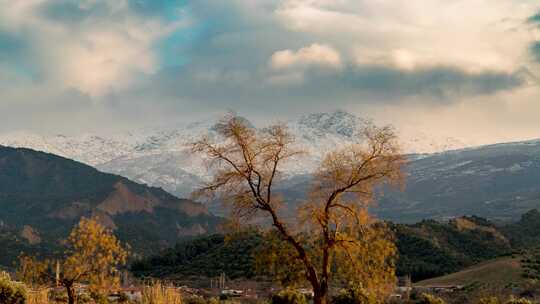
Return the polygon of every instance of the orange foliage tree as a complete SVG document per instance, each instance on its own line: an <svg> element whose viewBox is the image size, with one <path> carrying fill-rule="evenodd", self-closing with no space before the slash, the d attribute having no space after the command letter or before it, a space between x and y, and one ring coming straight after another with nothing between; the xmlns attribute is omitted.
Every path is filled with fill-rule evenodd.
<svg viewBox="0 0 540 304"><path fill-rule="evenodd" d="M193 153L202 153L208 160L213 179L193 194L197 197L218 198L230 208L232 218L241 223L262 222L254 219L262 218L271 223L272 228L268 235L273 236L275 242L268 242L263 259L279 273L292 279L305 279L313 288L315 304L327 303L330 283L343 281L364 288L374 288L378 291L395 279L393 261L396 251L389 233L383 223L373 220L367 212L367 207L373 200L374 188L385 183L399 183L402 179L402 167L405 161L400 152L394 132L390 127L378 127L366 125L362 133L363 143L346 147L329 153L321 163L312 181L309 194L291 218L290 211L292 204L275 190L282 174L282 167L288 166L304 152L295 148L293 138L284 124L276 124L261 130L254 129L243 119L231 114L221 120L216 129L223 140L216 140L205 136L192 145Z"/></svg>

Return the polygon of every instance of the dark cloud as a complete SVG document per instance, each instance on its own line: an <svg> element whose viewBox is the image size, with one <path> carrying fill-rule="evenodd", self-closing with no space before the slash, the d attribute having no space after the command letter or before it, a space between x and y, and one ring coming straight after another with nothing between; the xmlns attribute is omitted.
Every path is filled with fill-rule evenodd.
<svg viewBox="0 0 540 304"><path fill-rule="evenodd" d="M535 60L535 61L540 62L540 41L535 41L537 42L532 43L530 47L530 51L532 55Z"/></svg>
<svg viewBox="0 0 540 304"><path fill-rule="evenodd" d="M437 67L406 71L377 66L355 68L346 73L342 81L354 90L365 90L395 97L404 96L426 96L433 100L440 100L451 103L453 98L489 94L511 89L520 86L523 82L520 76L516 74L489 71L478 73L471 73L452 67Z"/></svg>
<svg viewBox="0 0 540 304"><path fill-rule="evenodd" d="M142 15L157 16L170 16L174 14L177 9L186 6L188 1L184 0L158 0L160 1L152 0L128 0L128 4L133 11L138 13Z"/></svg>
<svg viewBox="0 0 540 304"><path fill-rule="evenodd" d="M21 56L21 54L26 53L28 45L26 41L19 36L12 33L6 32L0 30L0 62L12 61L17 58Z"/></svg>
<svg viewBox="0 0 540 304"><path fill-rule="evenodd" d="M533 23L540 24L540 12L538 12L527 19L528 22Z"/></svg>
<svg viewBox="0 0 540 304"><path fill-rule="evenodd" d="M71 24L71 25L85 22L88 19L92 17L103 17L110 14L110 9L106 2L96 2L88 6L82 6L80 2L71 0L55 0L53 1L43 2L37 9L38 14L47 20L60 23Z"/></svg>

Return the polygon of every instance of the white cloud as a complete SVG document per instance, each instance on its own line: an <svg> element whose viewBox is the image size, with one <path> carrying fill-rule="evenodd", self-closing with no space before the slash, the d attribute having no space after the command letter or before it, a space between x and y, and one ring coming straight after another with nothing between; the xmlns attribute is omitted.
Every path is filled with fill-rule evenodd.
<svg viewBox="0 0 540 304"><path fill-rule="evenodd" d="M327 45L317 44L316 43L300 49L296 51L290 50L283 50L275 52L271 57L270 62L270 66L274 69L284 69L294 67L300 67L317 66L335 68L340 68L342 64L340 53L333 48Z"/></svg>
<svg viewBox="0 0 540 304"><path fill-rule="evenodd" d="M393 67L408 69L419 67L452 66L471 72L490 70L513 72L529 62L528 47L538 33L525 24L528 17L539 9L539 4L528 1L512 0L458 0L454 1L438 0L386 0L368 1L342 0L338 1L286 0L275 12L282 24L293 31L315 36L322 41L330 41L359 64L383 64Z"/></svg>
<svg viewBox="0 0 540 304"><path fill-rule="evenodd" d="M0 20L6 20L1 26L10 30L28 33L26 37L41 60L40 72L44 80L50 82L51 86L62 86L66 88L75 88L92 96L100 96L114 90L126 88L134 81L139 73L150 74L157 71L159 63L154 46L155 42L175 30L186 25L183 21L164 23L157 18L137 16L130 11L126 1L115 1L95 0L78 2L76 9L89 14L75 24L67 24L44 15L40 9L50 2L34 0L31 1L7 1L1 5L7 9L0 11ZM106 13L93 15L90 11L98 5L106 8Z"/></svg>

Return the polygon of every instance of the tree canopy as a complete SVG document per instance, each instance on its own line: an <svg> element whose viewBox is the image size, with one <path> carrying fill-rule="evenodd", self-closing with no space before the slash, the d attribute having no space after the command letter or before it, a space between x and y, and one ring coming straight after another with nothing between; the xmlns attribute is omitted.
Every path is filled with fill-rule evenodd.
<svg viewBox="0 0 540 304"><path fill-rule="evenodd" d="M381 280L378 285L389 285L394 277L393 259L395 248L380 224L369 216L366 209L372 201L375 187L385 183L396 183L402 180L401 169L405 161L400 152L395 134L390 127L379 128L372 125L366 125L362 133L362 143L330 152L321 163L313 181L310 192L292 218L285 216L281 209L290 202L274 190L281 176L283 167L288 165L304 152L294 146L294 140L284 124L276 124L261 130L256 129L232 113L221 120L216 129L225 141L216 141L206 136L193 144L193 152L205 154L214 178L195 194L199 197L217 197L230 207L232 218L241 223L254 223L263 220L270 221L272 229L268 234L275 238L277 246L266 252L277 255L280 263L284 264L283 258L288 258L289 269L294 269L313 287L315 304L326 303L331 281L338 281L337 273L348 274L347 282L354 285L369 286L368 281L376 277Z"/></svg>

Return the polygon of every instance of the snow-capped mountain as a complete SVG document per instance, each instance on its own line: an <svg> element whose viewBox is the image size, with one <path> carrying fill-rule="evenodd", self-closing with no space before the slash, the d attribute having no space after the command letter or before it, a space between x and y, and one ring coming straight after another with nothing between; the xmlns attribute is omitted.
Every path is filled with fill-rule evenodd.
<svg viewBox="0 0 540 304"><path fill-rule="evenodd" d="M197 155L193 155L190 151L189 144L204 134L211 136L218 136L214 130L216 118L195 122L172 126L145 128L105 135L87 134L79 136L68 136L60 135L46 136L23 132L0 134L0 145L16 147L24 147L56 154L94 166L105 172L118 174L139 182L162 188L181 197L185 197L208 176L204 161ZM311 173L326 153L339 147L361 141L361 129L369 121L343 111L336 111L329 113L318 113L304 115L297 120L289 121L288 125L296 140L298 147L307 152L306 156L292 162L285 173L291 176ZM472 146L472 143L465 143L450 137L430 136L413 128L399 134L404 153L430 153Z"/></svg>

